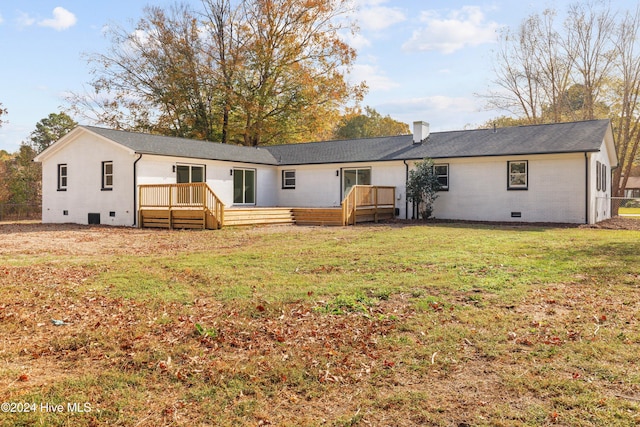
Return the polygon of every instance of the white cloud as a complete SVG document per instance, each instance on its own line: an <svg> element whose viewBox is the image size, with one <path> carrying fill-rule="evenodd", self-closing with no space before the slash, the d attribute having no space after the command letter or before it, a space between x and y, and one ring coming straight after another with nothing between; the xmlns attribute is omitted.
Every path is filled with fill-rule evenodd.
<svg viewBox="0 0 640 427"><path fill-rule="evenodd" d="M361 9L358 15L358 24L365 30L378 31L383 30L396 24L406 20L406 14L400 9L381 6L375 6L373 7L366 7Z"/></svg>
<svg viewBox="0 0 640 427"><path fill-rule="evenodd" d="M17 15L16 21L18 25L20 28L25 27L31 26L35 23L35 19L31 17L26 13L22 12L18 12L18 17Z"/></svg>
<svg viewBox="0 0 640 427"><path fill-rule="evenodd" d="M415 98L411 98L407 100L398 101L398 104L407 109L413 110L430 111L446 111L444 110L463 112L473 112L477 110L476 100L472 98L460 97L451 97L440 95L434 95L436 96L431 96Z"/></svg>
<svg viewBox="0 0 640 427"><path fill-rule="evenodd" d="M368 87L370 92L381 91L387 91L401 86L388 77L375 65L363 64L357 64L353 66L350 75L350 80L357 82L365 81Z"/></svg>
<svg viewBox="0 0 640 427"><path fill-rule="evenodd" d="M437 95L433 96L394 100L375 105L376 110L383 114L390 114L394 119L409 123L418 120L424 120L430 123L431 130L435 132L450 130L458 130L468 127L474 128L489 119L490 114L482 111L477 100L471 97L450 97Z"/></svg>
<svg viewBox="0 0 640 427"><path fill-rule="evenodd" d="M365 47L371 46L371 42L365 37L359 33L345 32L339 34L343 41L353 48L359 50Z"/></svg>
<svg viewBox="0 0 640 427"><path fill-rule="evenodd" d="M497 31L500 27L499 23L485 21L485 15L479 6L465 6L459 10L453 11L445 18L436 12L430 11L423 11L420 18L421 23L427 24L424 28L414 31L411 39L403 45L403 49L409 51L430 51L435 50L447 54L452 53L467 46L474 46L497 41Z"/></svg>
<svg viewBox="0 0 640 427"><path fill-rule="evenodd" d="M1 25L4 21L4 20L1 14L0 15L0 23Z"/></svg>
<svg viewBox="0 0 640 427"><path fill-rule="evenodd" d="M407 19L405 11L401 8L383 6L390 0L352 0L353 9L350 18L354 19L361 32L355 35L349 34L345 34L341 37L351 46L357 49L371 46L370 37L379 38L385 35L382 31L396 24L406 21Z"/></svg>
<svg viewBox="0 0 640 427"><path fill-rule="evenodd" d="M38 25L45 27L49 27L59 31L65 30L71 27L76 24L77 20L76 16L71 12L61 7L57 7L53 9L53 18L41 20Z"/></svg>

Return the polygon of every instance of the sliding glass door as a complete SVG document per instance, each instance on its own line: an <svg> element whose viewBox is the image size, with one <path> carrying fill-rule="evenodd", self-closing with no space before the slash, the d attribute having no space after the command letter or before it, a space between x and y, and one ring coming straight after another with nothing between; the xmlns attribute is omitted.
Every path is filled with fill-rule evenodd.
<svg viewBox="0 0 640 427"><path fill-rule="evenodd" d="M354 185L371 185L371 168L357 168L355 169L343 169L343 193L342 197L344 198L349 192Z"/></svg>
<svg viewBox="0 0 640 427"><path fill-rule="evenodd" d="M233 169L234 179L234 204L256 205L256 184L255 180L256 176L256 169Z"/></svg>

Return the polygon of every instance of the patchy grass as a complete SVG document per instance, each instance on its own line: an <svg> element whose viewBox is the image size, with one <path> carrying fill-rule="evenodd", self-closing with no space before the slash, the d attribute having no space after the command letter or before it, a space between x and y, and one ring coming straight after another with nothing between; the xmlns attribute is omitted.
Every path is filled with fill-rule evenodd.
<svg viewBox="0 0 640 427"><path fill-rule="evenodd" d="M65 226L0 226L0 331L0 386L2 402L37 405L27 413L0 413L0 425L94 426L99 425L219 425L350 426L363 425L434 426L467 425L522 426L552 425L625 426L640 423L640 377L637 356L640 350L640 232L632 231L562 228L450 225L329 228L293 227L230 229L207 232L177 232Z"/></svg>

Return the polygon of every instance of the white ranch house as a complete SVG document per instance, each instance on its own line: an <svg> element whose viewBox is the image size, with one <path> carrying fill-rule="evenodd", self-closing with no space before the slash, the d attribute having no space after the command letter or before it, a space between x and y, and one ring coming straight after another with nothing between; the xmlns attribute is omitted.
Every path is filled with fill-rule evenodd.
<svg viewBox="0 0 640 427"><path fill-rule="evenodd" d="M435 203L434 217L441 219L509 222L594 223L610 217L611 171L618 165L610 121L604 119L569 123L430 133L428 123L415 121L413 135L281 145L255 148L120 131L80 125L35 158L43 165L42 202L42 220L46 223L104 224L122 226L140 226L143 210L166 202L165 196L147 196L142 190L170 188L169 184L205 183L223 207L225 219L235 210L274 207L299 208L339 208L353 186L377 186L394 191L384 196L393 218L409 219L414 216L414 207L406 200L406 183L409 169L426 157L433 159L442 189ZM171 203L186 202L184 190L178 190ZM209 196L189 195L188 202L201 201Z"/></svg>

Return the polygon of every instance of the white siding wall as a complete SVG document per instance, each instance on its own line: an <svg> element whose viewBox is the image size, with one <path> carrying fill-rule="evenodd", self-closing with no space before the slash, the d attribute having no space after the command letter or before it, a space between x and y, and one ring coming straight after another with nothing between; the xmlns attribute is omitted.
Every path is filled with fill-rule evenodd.
<svg viewBox="0 0 640 427"><path fill-rule="evenodd" d="M101 224L131 226L134 222L133 155L114 144L83 134L68 144L64 149L54 153L43 164L43 186L42 191L43 223L71 223L88 224L88 213L99 213ZM102 161L113 161L113 191L102 191ZM68 185L66 191L58 191L57 184L58 164L66 164L68 168ZM116 216L110 216L110 212L114 212Z"/></svg>
<svg viewBox="0 0 640 427"><path fill-rule="evenodd" d="M339 207L343 199L342 189L342 169L371 168L371 185L390 186L396 186L396 207L401 210L400 217L404 218L405 168L402 162L381 162L368 164L354 163L348 164L302 165L279 167L277 177L277 204L281 206L304 207ZM294 170L296 177L296 189L282 189L282 170Z"/></svg>
<svg viewBox="0 0 640 427"><path fill-rule="evenodd" d="M277 183L277 199L276 203L280 206L303 207L329 207L340 206L341 201L340 196L340 166L332 165L304 165L302 166L292 166L282 167L278 169ZM295 171L296 181L295 189L282 189L282 170L291 170Z"/></svg>
<svg viewBox="0 0 640 427"><path fill-rule="evenodd" d="M256 170L257 177L256 196L256 206L274 206L276 202L276 168L271 166L257 165L219 161L191 159L187 158L147 155L143 155L142 159L137 164L138 184L176 183L176 174L173 170L173 166L178 164L189 165L204 165L206 170L206 181L209 186L228 208L233 206L233 175L229 172L235 168L244 168Z"/></svg>
<svg viewBox="0 0 640 427"><path fill-rule="evenodd" d="M434 217L444 219L495 221L550 222L567 223L585 223L585 166L584 153L561 155L529 156L438 160L434 163L449 163L449 191L441 192L435 202ZM507 190L507 161L528 160L528 190ZM512 218L511 212L521 212L521 218Z"/></svg>
<svg viewBox="0 0 640 427"><path fill-rule="evenodd" d="M449 191L440 192L435 204L434 217L442 219L473 220L480 221L585 223L585 162L583 153L576 154L476 158L462 159L438 159L433 162L439 164L444 163L449 164ZM383 162L367 164L342 164L281 167L278 176L278 206L309 206L316 207L339 206L341 199L341 169L371 167L372 185L396 186L396 206L399 210L399 218L412 218L413 207L410 203L406 211L405 166L403 162ZM507 161L528 160L528 190L507 190ZM296 170L296 189L281 189L281 170ZM512 218L511 212L521 212L521 218ZM409 162L412 169L415 162Z"/></svg>
<svg viewBox="0 0 640 427"><path fill-rule="evenodd" d="M589 187L590 195L589 208L590 224L611 218L611 204L610 197L612 196L611 185L612 178L610 160L610 154L607 149L607 145L603 142L600 152L590 154L589 165ZM602 178L596 169L599 167L606 166L606 187L597 183L599 176L602 185Z"/></svg>
<svg viewBox="0 0 640 427"><path fill-rule="evenodd" d="M586 202L584 153L571 154L434 160L436 164L449 163L449 191L440 192L435 204L434 217L444 219L495 221L553 222L579 223L600 221L610 216L608 203L598 203L597 197L611 196L611 182L609 156L603 143L602 152L589 154L589 219L585 218ZM43 163L43 222L72 223L87 224L89 213L99 213L102 224L132 226L135 221L133 177L133 163L137 157L122 147L87 134L81 134L77 139L70 141L63 149L52 153ZM176 164L198 164L206 166L206 181L228 208L233 207L233 177L229 171L236 167L255 169L257 173L256 206L328 207L340 205L342 197L342 170L356 168L371 168L372 185L396 186L396 207L399 211L399 218L412 217L412 207L409 203L407 216L405 188L406 169L403 161L391 162L290 166L281 167L147 155L143 155L137 166L137 184L176 183L176 176L172 166ZM507 161L528 160L528 190L507 190ZM114 191L102 191L102 161L114 161ZM596 161L607 165L607 189L596 191ZM68 191L57 191L57 164L68 164ZM282 170L296 170L296 189L282 189ZM516 219L511 216L511 212L520 212L522 216Z"/></svg>

